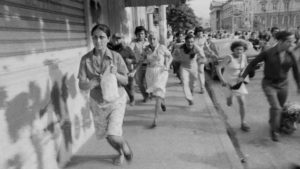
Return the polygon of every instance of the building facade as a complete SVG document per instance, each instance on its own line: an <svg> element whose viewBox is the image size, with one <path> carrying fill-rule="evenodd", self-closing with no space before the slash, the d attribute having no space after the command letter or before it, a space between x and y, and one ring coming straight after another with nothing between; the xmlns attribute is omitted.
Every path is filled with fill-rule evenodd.
<svg viewBox="0 0 300 169"><path fill-rule="evenodd" d="M166 27L166 22L164 10L167 3L179 3L179 0L154 1L150 4L142 0L23 0L0 0L0 7L0 95L0 131L1 135L0 148L4 153L0 154L0 168L49 169L60 169L78 149L90 138L94 130L92 116L89 110L88 94L79 90L77 76L80 60L83 55L92 49L90 30L97 23L105 23L111 28L112 33L121 32L125 35L128 42L134 37L133 33L136 26L142 25L147 28ZM153 25L152 11L147 11L146 6L158 6L160 13L160 17L158 26ZM167 35L161 32L161 40Z"/></svg>
<svg viewBox="0 0 300 169"><path fill-rule="evenodd" d="M223 29L228 31L233 32L237 30L255 30L259 31L266 30L274 26L281 28L279 29L293 30L297 29L295 28L300 25L300 0L228 0L219 7L211 8L211 24L213 29L219 30ZM216 19L218 17L216 11L220 11L220 21ZM217 27L217 25L221 22L220 28ZM214 0L211 4L213 5Z"/></svg>
<svg viewBox="0 0 300 169"><path fill-rule="evenodd" d="M298 0L256 0L255 2L254 0L253 29L256 30L265 30L274 26L276 26L282 29L288 30L292 30L296 29L296 27L300 25L300 1Z"/></svg>
<svg viewBox="0 0 300 169"><path fill-rule="evenodd" d="M221 19L222 5L226 2L224 1L215 1L213 0L210 5L210 23L211 29L212 31L216 31L221 29L222 20Z"/></svg>

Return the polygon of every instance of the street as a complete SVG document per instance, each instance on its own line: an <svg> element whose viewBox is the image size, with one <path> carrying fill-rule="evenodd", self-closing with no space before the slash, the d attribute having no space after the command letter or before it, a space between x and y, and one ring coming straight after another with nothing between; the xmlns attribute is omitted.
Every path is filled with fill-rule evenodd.
<svg viewBox="0 0 300 169"><path fill-rule="evenodd" d="M228 125L227 128L232 135L234 143L238 149L241 158L245 159L244 167L248 169L282 169L289 168L290 165L294 163L299 163L300 159L300 133L299 129L291 135L281 135L279 142L274 142L270 139L268 122L269 114L268 110L269 106L261 87L262 69L256 71L255 77L251 79L250 83L247 86L249 93L246 97L246 119L251 128L251 132L247 133L240 130L240 116L238 112L238 106L235 98L231 107L227 107L223 89L223 88L218 81L208 80L208 87L212 93L214 104L220 114L224 116ZM289 96L288 101L299 101L299 95L297 95L295 82L290 72L289 87Z"/></svg>
<svg viewBox="0 0 300 169"><path fill-rule="evenodd" d="M92 169L104 168L109 169L113 168L132 169L241 169L243 168L232 144L226 132L224 125L219 116L214 109L211 101L207 93L203 94L199 94L199 89L197 89L194 95L195 106L188 106L183 94L182 88L178 80L171 72L168 83L166 101L167 111L159 113L159 117L158 126L153 129L149 128L153 118L154 100L146 103L137 102L137 105L132 107L128 106L125 117L123 129L124 129L124 136L129 142L134 153L134 158L131 164L125 164L121 167L112 165L112 158L117 154L108 144L105 140L98 140L93 136L82 147L71 160L66 167L66 169ZM141 94L136 94L139 100L141 100Z"/></svg>

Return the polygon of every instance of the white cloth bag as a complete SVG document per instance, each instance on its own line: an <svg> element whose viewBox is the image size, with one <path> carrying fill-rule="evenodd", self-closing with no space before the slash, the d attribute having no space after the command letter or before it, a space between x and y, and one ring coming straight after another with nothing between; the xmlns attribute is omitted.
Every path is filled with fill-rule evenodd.
<svg viewBox="0 0 300 169"><path fill-rule="evenodd" d="M102 76L100 86L101 84L101 87L103 98L106 102L112 102L116 100L120 97L118 89L118 85L116 75L112 73L111 72L111 66L108 66L105 71L103 75Z"/></svg>

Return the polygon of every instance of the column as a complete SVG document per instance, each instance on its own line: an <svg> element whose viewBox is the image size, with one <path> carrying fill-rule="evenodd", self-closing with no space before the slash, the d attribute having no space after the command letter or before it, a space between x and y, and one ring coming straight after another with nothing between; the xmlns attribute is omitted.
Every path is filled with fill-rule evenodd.
<svg viewBox="0 0 300 169"><path fill-rule="evenodd" d="M159 7L159 14L160 18L159 25L159 34L160 42L165 45L166 45L167 28L167 24L166 9L167 5L163 5Z"/></svg>

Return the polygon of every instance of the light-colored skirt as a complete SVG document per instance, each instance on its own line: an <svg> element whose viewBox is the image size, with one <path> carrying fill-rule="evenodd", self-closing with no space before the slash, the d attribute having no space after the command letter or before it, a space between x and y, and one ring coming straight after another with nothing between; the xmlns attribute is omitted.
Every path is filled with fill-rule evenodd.
<svg viewBox="0 0 300 169"><path fill-rule="evenodd" d="M107 135L122 136L122 129L123 121L125 113L127 99L127 95L125 89L123 88L119 90L120 98L119 98L115 101L111 103L108 103L100 104L92 98L89 99L89 101L90 109L93 115L95 129L95 133L98 139L101 139L106 137Z"/></svg>
<svg viewBox="0 0 300 169"><path fill-rule="evenodd" d="M230 89L229 87L227 88L226 89L225 93L227 97L232 96L240 96L248 94L248 91L245 84L243 83L240 87L239 89L235 90Z"/></svg>
<svg viewBox="0 0 300 169"><path fill-rule="evenodd" d="M168 80L168 75L169 75L168 71L163 69L164 68L160 66L156 66L154 67L147 67L146 74L147 92L147 93L151 93L155 96L162 97L160 98L165 98L166 89L166 85Z"/></svg>

